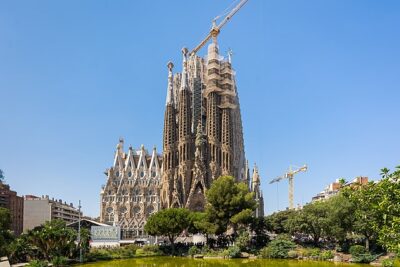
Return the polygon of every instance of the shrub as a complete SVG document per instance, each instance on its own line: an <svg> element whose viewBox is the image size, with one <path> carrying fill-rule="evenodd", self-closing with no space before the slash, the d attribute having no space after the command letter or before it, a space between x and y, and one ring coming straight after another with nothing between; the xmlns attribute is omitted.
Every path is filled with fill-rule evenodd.
<svg viewBox="0 0 400 267"><path fill-rule="evenodd" d="M105 257L109 256L113 259L120 259L131 258L135 256L136 249L135 248L125 247L113 247L115 248L110 248L99 250L99 251L105 255L107 255Z"/></svg>
<svg viewBox="0 0 400 267"><path fill-rule="evenodd" d="M144 254L149 255L161 255L162 253L162 252L159 247L160 246L154 245L146 245L142 247L142 250Z"/></svg>
<svg viewBox="0 0 400 267"><path fill-rule="evenodd" d="M161 254L168 255L172 255L173 250L172 249L171 245L169 244L162 244L164 245L160 245L159 248L161 252ZM137 255L140 253L136 252Z"/></svg>
<svg viewBox="0 0 400 267"><path fill-rule="evenodd" d="M131 258L135 256L137 248L131 247L133 248L127 247L122 247L124 248L117 249L114 251L113 256L115 258Z"/></svg>
<svg viewBox="0 0 400 267"><path fill-rule="evenodd" d="M131 252L134 256L136 252L136 251L138 248L138 246L134 244L129 244L131 245L128 245L122 248L126 249L124 250Z"/></svg>
<svg viewBox="0 0 400 267"><path fill-rule="evenodd" d="M308 250L309 252L309 256L314 258L318 258L320 257L320 253L321 253L320 249L316 248L313 248Z"/></svg>
<svg viewBox="0 0 400 267"><path fill-rule="evenodd" d="M201 249L196 246L193 246L189 248L188 253L190 256L196 255L197 254L201 254L202 250L201 252Z"/></svg>
<svg viewBox="0 0 400 267"><path fill-rule="evenodd" d="M394 267L394 260L390 259L384 259L382 262L382 266L385 267Z"/></svg>
<svg viewBox="0 0 400 267"><path fill-rule="evenodd" d="M10 263L14 264L22 262L28 262L30 258L34 258L34 254L33 252L32 245L29 243L25 234L23 234L18 238L16 239L10 244L9 249L9 253Z"/></svg>
<svg viewBox="0 0 400 267"><path fill-rule="evenodd" d="M358 245L354 245L350 247L349 251L352 256L352 257L351 261L357 263L369 263L373 261L378 257L373 255L372 255L368 252L366 250L364 246Z"/></svg>
<svg viewBox="0 0 400 267"><path fill-rule="evenodd" d="M329 250L324 250L326 251L322 251L320 254L320 256L321 260L325 260L332 259L334 258L334 254L333 252Z"/></svg>
<svg viewBox="0 0 400 267"><path fill-rule="evenodd" d="M63 256L55 256L52 260L51 262L53 266L58 267L63 266L67 266L68 264L68 258Z"/></svg>
<svg viewBox="0 0 400 267"><path fill-rule="evenodd" d="M263 258L272 258L272 252L270 248L270 247L267 246L263 248L259 251L259 256Z"/></svg>
<svg viewBox="0 0 400 267"><path fill-rule="evenodd" d="M354 245L350 247L349 251L352 256L357 256L363 254L367 253L366 252L366 250L364 246L358 245Z"/></svg>
<svg viewBox="0 0 400 267"><path fill-rule="evenodd" d="M206 245L207 246L203 246L201 250L201 253L205 255L213 252L210 248L210 247Z"/></svg>
<svg viewBox="0 0 400 267"><path fill-rule="evenodd" d="M87 261L92 261L105 260L109 260L113 258L110 252L104 249L92 249L86 256Z"/></svg>
<svg viewBox="0 0 400 267"><path fill-rule="evenodd" d="M293 259L294 259L298 257L298 252L296 250L292 250L288 252L288 258Z"/></svg>
<svg viewBox="0 0 400 267"><path fill-rule="evenodd" d="M356 263L369 263L377 259L378 256L376 255L372 255L369 253L365 253L367 254L360 254L356 256L352 256L351 261L351 262Z"/></svg>
<svg viewBox="0 0 400 267"><path fill-rule="evenodd" d="M308 250L304 248L300 248L296 251L298 252L298 256L302 257L306 257L310 256L308 254Z"/></svg>
<svg viewBox="0 0 400 267"><path fill-rule="evenodd" d="M248 232L246 231L244 232L242 232L235 240L235 245L242 251L247 251L248 249L251 238Z"/></svg>
<svg viewBox="0 0 400 267"><path fill-rule="evenodd" d="M164 246L162 249L159 246L155 245L146 245L136 250L136 255L143 256L147 256L151 255L154 256L158 255L162 255L163 253L170 252L172 253L172 251L169 247L167 250ZM179 251L179 247L175 249Z"/></svg>
<svg viewBox="0 0 400 267"><path fill-rule="evenodd" d="M225 251L227 256L230 258L240 258L241 254L241 252L240 248L236 246L231 246L233 247L230 247Z"/></svg>
<svg viewBox="0 0 400 267"><path fill-rule="evenodd" d="M204 246L201 251L202 254L206 256L228 256L227 251L222 250L212 249L207 246Z"/></svg>
<svg viewBox="0 0 400 267"><path fill-rule="evenodd" d="M26 266L33 267L47 267L48 265L49 264L45 261L37 260L33 260Z"/></svg>
<svg viewBox="0 0 400 267"><path fill-rule="evenodd" d="M292 250L296 248L296 246L294 242L285 237L278 236L275 240L271 241L269 245L261 250L260 252L260 256L264 258L288 258L289 256L288 254L290 250Z"/></svg>

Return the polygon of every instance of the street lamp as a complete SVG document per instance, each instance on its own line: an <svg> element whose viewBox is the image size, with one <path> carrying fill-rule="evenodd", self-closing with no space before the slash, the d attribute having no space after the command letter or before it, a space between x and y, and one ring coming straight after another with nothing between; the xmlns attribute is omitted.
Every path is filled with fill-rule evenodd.
<svg viewBox="0 0 400 267"><path fill-rule="evenodd" d="M81 200L79 200L79 204L78 209L79 213L78 222L78 238L79 254L79 262L81 263L83 262L82 255L81 237Z"/></svg>

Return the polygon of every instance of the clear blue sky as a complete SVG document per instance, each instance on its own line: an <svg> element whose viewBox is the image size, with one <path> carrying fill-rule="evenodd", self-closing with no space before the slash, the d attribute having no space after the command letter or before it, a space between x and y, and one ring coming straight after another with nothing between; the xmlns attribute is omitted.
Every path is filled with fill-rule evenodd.
<svg viewBox="0 0 400 267"><path fill-rule="evenodd" d="M173 1L15 1L0 1L0 168L4 170L7 182L20 194L48 195L76 203L81 198L86 215L98 216L100 188L106 178L102 172L112 164L114 149L119 137L123 136L128 144L138 147L142 144L151 149L154 144L161 150L163 119L167 80L166 62L172 59L180 72L182 46L193 48L209 31L211 19L231 4L232 0ZM223 54L230 48L234 51L233 62L236 71L243 119L246 154L251 164L257 162L261 173L267 213L287 207L287 182L269 186L268 181L283 173L290 164L309 164L309 171L295 177L295 203L305 203L332 181L340 177L351 179L360 174L378 180L380 168L399 165L400 107L400 2L367 0L250 0L225 27L219 37L220 50Z"/></svg>

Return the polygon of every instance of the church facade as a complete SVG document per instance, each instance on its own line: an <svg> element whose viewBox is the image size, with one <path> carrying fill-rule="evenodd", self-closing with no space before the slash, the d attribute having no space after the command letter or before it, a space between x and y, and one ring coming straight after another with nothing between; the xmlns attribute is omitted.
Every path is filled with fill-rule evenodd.
<svg viewBox="0 0 400 267"><path fill-rule="evenodd" d="M121 139L118 144L114 156L114 161L112 167L106 170L107 182L102 188L100 195L101 202L100 207L100 222L121 227L121 235L122 239L131 239L146 236L144 232L144 226L148 217L160 209L160 190L162 158L158 153L154 147L151 154L142 145L140 149L136 150L129 146L127 154L124 150L124 141Z"/></svg>

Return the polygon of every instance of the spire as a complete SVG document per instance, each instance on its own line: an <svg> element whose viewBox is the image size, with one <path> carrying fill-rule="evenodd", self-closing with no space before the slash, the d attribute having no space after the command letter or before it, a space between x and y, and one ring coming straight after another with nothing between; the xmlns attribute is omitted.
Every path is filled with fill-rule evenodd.
<svg viewBox="0 0 400 267"><path fill-rule="evenodd" d="M167 92L166 105L175 103L174 102L173 89L173 77L172 70L174 66L172 62L170 60L167 64L168 70L168 83Z"/></svg>
<svg viewBox="0 0 400 267"><path fill-rule="evenodd" d="M232 57L233 53L232 49L229 49L228 52L228 62L231 63L232 63Z"/></svg>
<svg viewBox="0 0 400 267"><path fill-rule="evenodd" d="M119 139L119 143L117 145L117 150L120 152L124 151L123 150L124 140L121 136Z"/></svg>
<svg viewBox="0 0 400 267"><path fill-rule="evenodd" d="M198 73L197 58L196 57L192 57L194 62L194 78L197 78L197 73L198 75L197 71Z"/></svg>
<svg viewBox="0 0 400 267"><path fill-rule="evenodd" d="M150 166L150 168L155 167L157 167L157 169L159 165L157 152L156 147L154 144L151 157Z"/></svg>
<svg viewBox="0 0 400 267"><path fill-rule="evenodd" d="M183 59L183 63L182 78L180 90L186 90L188 89L188 85L187 68L187 58L188 50L185 46L184 48L182 48Z"/></svg>
<svg viewBox="0 0 400 267"><path fill-rule="evenodd" d="M259 184L260 182L258 170L258 168L256 164L254 164L253 174L252 179L252 183L255 184Z"/></svg>
<svg viewBox="0 0 400 267"><path fill-rule="evenodd" d="M250 176L249 169L248 160L246 160L245 163L244 173L244 177L243 178L249 187L249 188L251 187L250 182Z"/></svg>

